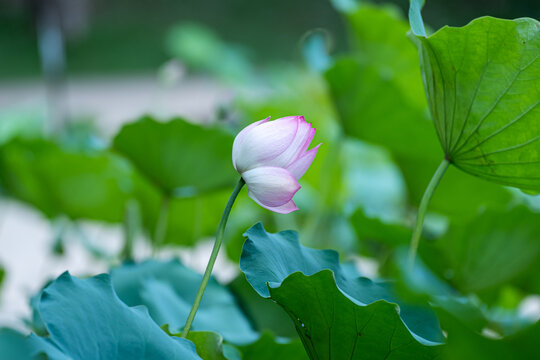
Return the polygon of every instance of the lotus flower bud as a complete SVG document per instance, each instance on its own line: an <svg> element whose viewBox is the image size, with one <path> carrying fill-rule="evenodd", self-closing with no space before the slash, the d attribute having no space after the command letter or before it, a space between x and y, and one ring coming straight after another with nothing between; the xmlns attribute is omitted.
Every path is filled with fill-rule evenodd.
<svg viewBox="0 0 540 360"><path fill-rule="evenodd" d="M298 181L304 174L310 166L316 154L320 144L310 150L307 150L314 136L316 129L306 122L303 116L290 116L271 121L267 118L254 123L243 129L236 137L234 141L232 155L234 168L240 173L248 188L249 196L257 203L263 207L272 211L283 214L298 210L292 198L300 188Z"/></svg>

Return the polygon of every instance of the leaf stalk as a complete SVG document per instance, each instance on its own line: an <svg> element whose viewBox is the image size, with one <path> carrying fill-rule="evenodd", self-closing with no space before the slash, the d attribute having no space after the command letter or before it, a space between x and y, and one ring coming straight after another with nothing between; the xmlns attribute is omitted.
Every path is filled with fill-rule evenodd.
<svg viewBox="0 0 540 360"><path fill-rule="evenodd" d="M413 230L409 251L408 262L411 269L413 268L422 232L425 215L430 201L437 187L450 164L449 160L445 158L441 163L437 169L426 189L421 200L418 210L415 226Z"/></svg>

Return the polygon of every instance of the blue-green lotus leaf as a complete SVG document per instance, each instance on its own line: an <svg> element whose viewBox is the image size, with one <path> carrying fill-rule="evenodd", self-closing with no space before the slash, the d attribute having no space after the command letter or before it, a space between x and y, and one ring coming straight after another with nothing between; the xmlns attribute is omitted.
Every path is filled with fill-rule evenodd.
<svg viewBox="0 0 540 360"><path fill-rule="evenodd" d="M0 328L0 358L3 360L27 360L31 359L32 349L31 345L27 343L26 337L22 334L14 330L7 328Z"/></svg>
<svg viewBox="0 0 540 360"><path fill-rule="evenodd" d="M75 359L130 359L144 359L153 360L163 359L196 360L201 358L196 354L194 345L187 340L172 337L167 334L153 321L144 307L129 307L120 300L113 289L109 275L104 274L83 280L73 277L67 271L43 290L38 308L49 335L47 346L43 348L51 358L58 359L57 354L46 350L58 350L68 358Z"/></svg>
<svg viewBox="0 0 540 360"><path fill-rule="evenodd" d="M168 324L171 331L176 332L180 330L185 323L203 276L182 265L178 260L162 261L149 260L141 263L129 263L111 270L113 285L120 299L130 306L143 305L147 306L152 317L160 326ZM229 342L243 344L255 341L258 337L228 289L218 283L215 279L211 278L194 321L192 328L197 331L211 331L219 333Z"/></svg>

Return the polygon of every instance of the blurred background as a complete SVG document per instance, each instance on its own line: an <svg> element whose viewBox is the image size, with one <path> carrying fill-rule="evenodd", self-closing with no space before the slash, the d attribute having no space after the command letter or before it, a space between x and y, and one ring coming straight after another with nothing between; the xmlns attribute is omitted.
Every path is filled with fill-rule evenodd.
<svg viewBox="0 0 540 360"><path fill-rule="evenodd" d="M0 173L2 197L0 201L0 264L3 276L0 304L0 325L25 329L22 319L32 317L28 298L37 293L44 283L67 269L76 275L97 274L128 257L179 255L185 263L201 270L205 265L214 231L234 178L228 157L232 136L245 124L267 117L302 114L319 129L315 143L325 143L298 196L299 212L293 216L275 216L259 208L243 196L233 212L228 243L215 273L226 282L236 277L243 231L261 219L270 231L301 228L305 245L340 250L344 259L354 260L366 275L379 275L388 257L387 249L407 243L415 207L434 169L430 159L419 173L410 162L401 161L410 154L382 135L395 125L382 123L399 111L412 119L427 115L415 49L406 36L408 1L374 1L373 13L355 15L355 0L279 0L263 2L240 0L156 0L152 1L56 0L0 0ZM178 150L160 134L153 136L160 123L178 117L179 133L190 133L192 124L217 127L227 135L223 140L225 158L215 171L223 171L225 177L209 191L194 188L186 179L164 183L168 175L174 180L175 158L165 161L158 170L140 159L146 148L151 158L154 148L170 153ZM453 224L460 227L483 210L506 211L506 204L525 203L534 210L536 200L473 178L470 193L457 200L443 184L426 225L431 238L442 237ZM505 18L540 17L540 3L536 0L428 0L422 15L434 31L444 25L462 26L478 16L488 15ZM485 291L481 298L491 304L521 305L529 292L515 284L499 288L511 280L526 283L522 276L539 257L532 256L529 262L499 282L471 286L464 273L455 278L451 255L446 263L432 269L462 290ZM348 56L376 68L374 78L367 71L358 78L366 87L360 92L366 100L372 94L388 94L389 104L359 102L357 110L348 108L342 102L359 100L340 95L337 62ZM133 205L120 184L127 178L142 185L145 200ZM380 130L358 130L347 126L350 110L366 116L366 123L380 124ZM409 94L394 95L378 85L395 82L409 86ZM215 170L212 156L200 166ZM122 127L139 119L142 129ZM528 312L540 311L528 296ZM392 240L385 243L377 239L383 233ZM374 44L377 37L385 38L382 44ZM400 50L397 58L389 48ZM442 158L436 149L433 157Z"/></svg>

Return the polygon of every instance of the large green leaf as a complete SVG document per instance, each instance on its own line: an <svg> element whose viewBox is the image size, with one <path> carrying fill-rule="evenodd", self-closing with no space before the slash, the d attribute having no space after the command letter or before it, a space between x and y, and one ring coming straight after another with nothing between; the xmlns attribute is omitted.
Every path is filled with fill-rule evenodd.
<svg viewBox="0 0 540 360"><path fill-rule="evenodd" d="M85 280L78 279L65 272L42 292L39 310L50 337L47 340L69 358L80 359L194 359L200 359L192 343L186 340L170 337L155 324L144 307L130 308L120 301L113 289L109 275L104 274ZM49 353L54 360L55 355Z"/></svg>
<svg viewBox="0 0 540 360"><path fill-rule="evenodd" d="M111 274L113 285L120 299L130 306L143 305L147 306L152 317L160 326L168 324L173 332L181 330L187 318L203 276L189 269L176 260L164 262L150 260L140 263L131 263L112 269ZM245 344L256 340L258 336L238 306L232 294L224 287L212 278L209 283L192 327L195 331L213 331L219 333L229 342Z"/></svg>
<svg viewBox="0 0 540 360"><path fill-rule="evenodd" d="M166 193L170 195L192 196L198 193L233 186L235 181L235 176L231 158L233 136L219 129L191 124L182 119L175 119L165 123L158 122L150 117L145 117L133 123L124 126L116 136L114 140L114 148L130 159L136 167Z"/></svg>
<svg viewBox="0 0 540 360"><path fill-rule="evenodd" d="M287 311L294 322L298 332L311 359L434 359L438 357L440 349L435 346L427 346L411 333L402 320L397 305L381 300L374 301L367 305L359 303L342 293L336 286L333 274L330 270L324 270L310 276L297 272L290 275L277 287L269 287L271 298L277 302Z"/></svg>
<svg viewBox="0 0 540 360"><path fill-rule="evenodd" d="M524 18L511 21L487 17L475 20L461 28L445 27L428 37L420 36L414 37L419 48L423 75L429 106L438 135L446 157L463 171L494 182L527 190L540 190L540 113L540 26L537 20Z"/></svg>
<svg viewBox="0 0 540 360"><path fill-rule="evenodd" d="M404 177L412 203L418 204L431 177L444 156L437 139L437 134L429 117L429 113L422 86L417 52L406 38L408 27L406 22L397 11L362 5L355 13L348 15L355 51L347 56L341 57L324 75L346 134L374 144L383 146L390 150ZM473 217L479 207L492 207L507 203L511 196L499 186L470 177L455 169L449 168L432 200L430 209L457 217Z"/></svg>
<svg viewBox="0 0 540 360"><path fill-rule="evenodd" d="M83 218L116 222L123 221L127 202L136 197L143 198L154 191L148 183L140 177L128 161L114 154L103 151L89 151L67 150L56 144L45 140L14 140L0 147L0 179L5 190L11 195L32 204L51 217L62 214L74 219Z"/></svg>
<svg viewBox="0 0 540 360"><path fill-rule="evenodd" d="M406 345L415 348L415 356L434 357L438 350L430 346L442 343L442 335L436 318L431 310L420 306L406 304L397 300L387 283L375 282L363 277L359 277L356 271L340 265L338 255L335 251L310 249L299 245L296 232L286 231L275 234L267 233L260 223L246 231L247 238L243 251L240 265L249 282L261 296L271 298L279 303L291 316L308 352L312 358L329 359L329 348L334 349L336 358L369 358L371 347L356 350L355 340L363 346L364 342L357 336L358 332L354 332L352 337L342 335L354 329L356 317L351 315L351 309L358 312L366 322L374 308L381 311L381 318L372 325L377 334L384 328L387 336L381 338L387 346L392 340L394 329L400 341L410 339ZM334 324L332 319L343 319ZM379 353L374 358L384 358ZM335 335L330 336L335 330Z"/></svg>

